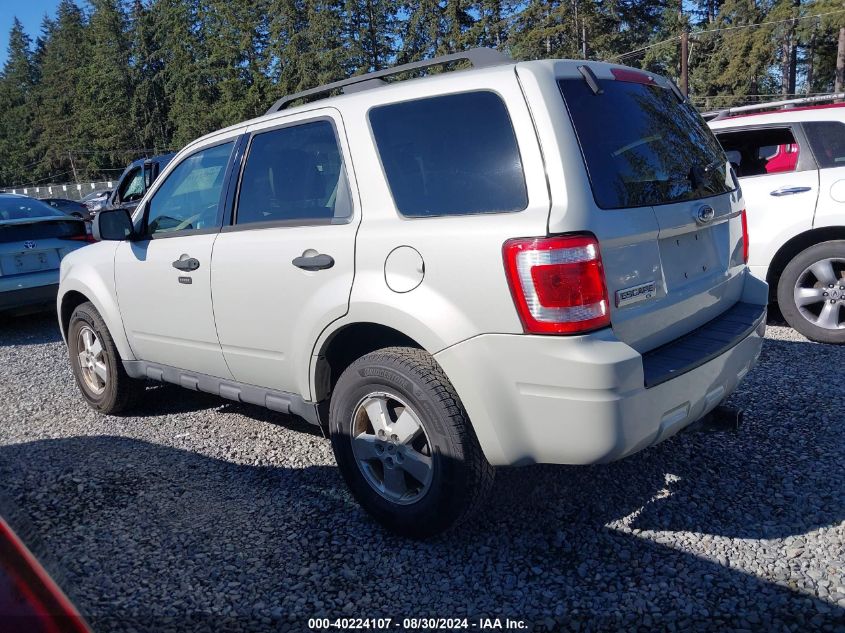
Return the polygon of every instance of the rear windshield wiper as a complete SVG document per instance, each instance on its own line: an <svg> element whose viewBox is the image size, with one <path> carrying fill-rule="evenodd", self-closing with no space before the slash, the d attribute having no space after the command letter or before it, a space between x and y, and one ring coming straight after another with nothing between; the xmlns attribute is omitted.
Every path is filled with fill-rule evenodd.
<svg viewBox="0 0 845 633"><path fill-rule="evenodd" d="M576 67L590 88L594 95L600 95L604 92L600 85L596 76L592 70L588 66L583 65Z"/></svg>
<svg viewBox="0 0 845 633"><path fill-rule="evenodd" d="M722 163L721 159L717 159L703 166L695 164L691 168L688 177L693 189L703 189L711 191L715 191L712 185L708 184L706 176L714 170L714 168Z"/></svg>

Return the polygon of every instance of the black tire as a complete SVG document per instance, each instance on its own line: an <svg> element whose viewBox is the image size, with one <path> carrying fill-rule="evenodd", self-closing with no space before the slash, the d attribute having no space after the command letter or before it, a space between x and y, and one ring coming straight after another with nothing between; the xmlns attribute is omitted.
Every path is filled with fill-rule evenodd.
<svg viewBox="0 0 845 633"><path fill-rule="evenodd" d="M68 326L67 338L70 361L76 382L87 403L94 409L105 414L116 414L131 408L138 402L145 389L145 381L131 378L125 371L121 358L103 319L91 302L85 302L77 307L72 314ZM80 351L80 331L89 328L96 336L102 347L102 359L105 365L108 379L106 380L101 392L97 392L86 380L79 355Z"/></svg>
<svg viewBox="0 0 845 633"><path fill-rule="evenodd" d="M356 361L340 376L331 398L329 424L333 449L340 470L353 495L368 513L388 529L398 534L415 538L430 537L457 525L469 518L483 502L492 485L495 471L485 458L460 399L445 374L432 356L422 350L412 348L394 347L371 352ZM369 482L352 449L353 417L359 404L373 393L393 395L413 410L424 432L424 441L431 457L430 485L419 499L405 505L393 502L380 494Z"/></svg>
<svg viewBox="0 0 845 633"><path fill-rule="evenodd" d="M794 257L785 268L780 277L777 290L778 306L784 318L790 326L809 339L818 342L833 344L845 344L845 328L833 329L822 327L811 322L801 311L796 303L793 292L799 279L810 266L827 259L845 259L845 240L833 240L811 246ZM845 297L845 281L842 277L844 273L838 264L834 269L834 274L839 276L839 280L835 282L833 291L839 296ZM840 311L840 322L845 312L845 298L836 304ZM822 288L823 284L817 281L815 285L826 291L831 292L829 287Z"/></svg>

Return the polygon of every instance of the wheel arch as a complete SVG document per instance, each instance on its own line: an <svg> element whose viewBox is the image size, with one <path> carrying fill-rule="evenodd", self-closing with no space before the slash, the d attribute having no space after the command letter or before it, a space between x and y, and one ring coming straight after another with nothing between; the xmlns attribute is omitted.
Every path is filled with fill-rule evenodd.
<svg viewBox="0 0 845 633"><path fill-rule="evenodd" d="M63 281L59 296L57 300L59 321L63 338L67 343L67 330L73 311L82 303L91 302L104 320L107 326L112 339L120 355L123 360L135 360L135 357L127 340L117 304L106 292L106 301L101 300L102 294L94 291L77 279L72 281Z"/></svg>
<svg viewBox="0 0 845 633"><path fill-rule="evenodd" d="M312 367L312 390L315 402L322 402L328 399L338 379L345 369L361 356L381 348L397 346L425 349L417 340L395 328L381 323L366 321L346 323L330 333L315 352Z"/></svg>
<svg viewBox="0 0 845 633"><path fill-rule="evenodd" d="M801 252L814 245L828 241L845 239L845 226L826 226L809 230L795 236L782 245L772 259L767 271L766 280L769 285L769 303L777 303L777 287L782 273L791 260Z"/></svg>
<svg viewBox="0 0 845 633"><path fill-rule="evenodd" d="M64 340L67 344L67 339L70 319L73 312L78 306L91 300L86 295L76 290L72 290L65 293L61 298L59 309L60 328Z"/></svg>

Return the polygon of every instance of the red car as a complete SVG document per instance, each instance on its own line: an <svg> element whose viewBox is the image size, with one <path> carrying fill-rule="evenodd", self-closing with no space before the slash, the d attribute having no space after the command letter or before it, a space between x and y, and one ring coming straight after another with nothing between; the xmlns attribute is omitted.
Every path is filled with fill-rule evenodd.
<svg viewBox="0 0 845 633"><path fill-rule="evenodd" d="M0 629L6 633L90 633L89 627L69 600L4 519L0 518Z"/></svg>

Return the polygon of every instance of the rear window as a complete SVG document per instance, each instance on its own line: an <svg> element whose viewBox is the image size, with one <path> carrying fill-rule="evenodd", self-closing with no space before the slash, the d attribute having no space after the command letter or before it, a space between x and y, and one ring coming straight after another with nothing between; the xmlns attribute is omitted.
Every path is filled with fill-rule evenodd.
<svg viewBox="0 0 845 633"><path fill-rule="evenodd" d="M833 121L804 123L804 130L820 168L845 167L845 124Z"/></svg>
<svg viewBox="0 0 845 633"><path fill-rule="evenodd" d="M559 84L581 147L596 202L601 208L608 209L657 205L718 195L735 189L733 178L727 170L725 154L698 112L689 103L681 103L672 91L658 86L615 80L601 80L602 94L594 94L583 78L559 80Z"/></svg>
<svg viewBox="0 0 845 633"><path fill-rule="evenodd" d="M399 211L403 216L420 217L520 211L527 207L527 195L522 165L515 135L506 106L498 95L487 90L428 98L376 107L370 111L369 118L378 150L393 197Z"/></svg>
<svg viewBox="0 0 845 633"><path fill-rule="evenodd" d="M45 203L35 199L31 198L15 196L0 196L0 221L21 220L46 217L63 217L65 214Z"/></svg>

